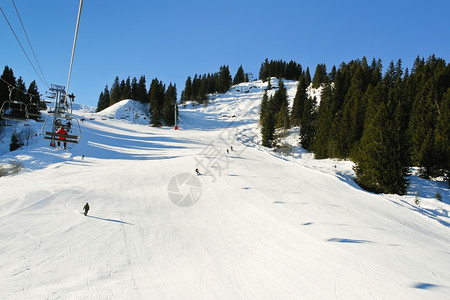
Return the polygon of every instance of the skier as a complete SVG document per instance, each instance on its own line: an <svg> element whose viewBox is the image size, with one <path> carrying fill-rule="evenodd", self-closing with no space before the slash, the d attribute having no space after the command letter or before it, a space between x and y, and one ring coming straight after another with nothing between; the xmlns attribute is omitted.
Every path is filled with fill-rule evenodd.
<svg viewBox="0 0 450 300"><path fill-rule="evenodd" d="M201 174L198 169L197 167L195 170L195 171L197 175L201 175Z"/></svg>
<svg viewBox="0 0 450 300"><path fill-rule="evenodd" d="M89 208L90 208L88 203L86 203L83 209L84 209L84 214L86 217L89 210Z"/></svg>
<svg viewBox="0 0 450 300"><path fill-rule="evenodd" d="M64 145L63 149L66 150L66 137L62 136L58 136L59 140L58 139L57 146L59 150L60 146L60 140L63 140L64 141L63 145ZM67 132L63 127L62 125L57 132L59 134L63 135L67 135Z"/></svg>
<svg viewBox="0 0 450 300"><path fill-rule="evenodd" d="M227 154L229 154L229 149L227 147L226 152L227 150Z"/></svg>

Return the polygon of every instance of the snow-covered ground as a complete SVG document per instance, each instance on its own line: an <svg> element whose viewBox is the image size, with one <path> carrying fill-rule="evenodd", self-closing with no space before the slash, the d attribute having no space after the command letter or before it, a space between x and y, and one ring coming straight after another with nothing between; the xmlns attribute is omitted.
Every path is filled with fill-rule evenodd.
<svg viewBox="0 0 450 300"><path fill-rule="evenodd" d="M148 127L148 118L137 102L125 100L97 114L87 107L78 107L75 113L86 121L81 123L82 137L78 145L70 145L67 151L52 148L39 136L42 123L19 124L15 131L38 134L25 147L8 153L11 126L1 132L0 161L5 167L19 161L25 169L17 174L0 177L0 299L448 299L450 295L450 195L445 183L420 179L413 174L407 196L371 194L360 189L353 181L352 163L348 161L317 160L297 146L296 128L286 142L292 146L290 156L260 147L258 111L265 85L258 81L237 85L224 95L215 95L208 106L180 106L180 129ZM295 96L296 82L286 82L290 99ZM91 207L87 218L80 212L87 201ZM443 201L434 200L435 193L440 192ZM199 168L202 176L195 176L194 168Z"/></svg>

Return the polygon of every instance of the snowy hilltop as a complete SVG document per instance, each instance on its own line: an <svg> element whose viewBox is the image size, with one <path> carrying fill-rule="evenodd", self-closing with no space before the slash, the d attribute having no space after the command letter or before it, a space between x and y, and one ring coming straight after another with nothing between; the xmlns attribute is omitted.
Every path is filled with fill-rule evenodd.
<svg viewBox="0 0 450 300"><path fill-rule="evenodd" d="M42 138L42 122L26 121L4 128L0 137L0 161L3 172L0 178L0 258L0 299L425 299L446 299L450 293L450 193L443 182L420 179L413 173L407 195L375 194L364 191L354 183L353 162L327 159L317 160L298 145L298 128L293 128L284 140L287 151L262 148L259 121L260 103L268 83L254 81L233 86L227 93L211 95L206 107L189 103L179 106L179 129L149 127L148 106L132 100L124 100L98 113L91 108L76 106L73 114L80 120L81 140L64 150L49 146L49 141ZM28 142L19 149L9 153L9 144L14 131ZM296 92L297 81L285 81L290 103ZM86 202L91 207L86 217L82 214ZM308 89L320 101L320 90ZM274 93L278 82L274 79L270 93ZM438 191L441 201L434 197Z"/></svg>

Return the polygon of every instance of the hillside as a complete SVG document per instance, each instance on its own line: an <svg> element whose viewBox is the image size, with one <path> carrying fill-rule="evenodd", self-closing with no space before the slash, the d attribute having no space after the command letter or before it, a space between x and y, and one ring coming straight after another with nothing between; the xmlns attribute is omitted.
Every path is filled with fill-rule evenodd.
<svg viewBox="0 0 450 300"><path fill-rule="evenodd" d="M21 173L0 177L0 258L0 299L417 299L446 299L450 293L450 194L444 183L424 180L412 176L410 189L406 196L372 194L361 190L353 181L352 163L348 161L317 160L296 145L295 131L287 141L293 147L289 156L261 147L257 122L259 105L265 88L265 83L257 81L234 86L228 93L215 95L207 107L188 105L180 107L180 129L150 127L139 104L130 100L123 101L98 114L82 106L75 113L83 119L81 142L64 151L49 147L48 142L39 137L33 138L27 146L13 152L5 151L11 127L2 132L0 164L20 161L25 168ZM39 135L40 123L30 122L28 127L21 123L17 129L30 128ZM296 82L286 82L290 99L295 95ZM91 207L88 216L82 216L82 208L87 201ZM438 190L443 197L442 203L432 198ZM198 167L202 175L193 175ZM421 204L415 204L416 194Z"/></svg>

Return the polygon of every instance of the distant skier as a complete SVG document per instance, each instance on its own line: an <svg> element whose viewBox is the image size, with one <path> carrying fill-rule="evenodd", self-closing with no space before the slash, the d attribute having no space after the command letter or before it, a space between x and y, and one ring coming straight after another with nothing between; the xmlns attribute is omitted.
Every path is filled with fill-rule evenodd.
<svg viewBox="0 0 450 300"><path fill-rule="evenodd" d="M84 209L84 215L87 216L87 214L90 208L88 203L86 203L83 209Z"/></svg>
<svg viewBox="0 0 450 300"><path fill-rule="evenodd" d="M231 150L232 152L233 150L233 146L230 146Z"/></svg>
<svg viewBox="0 0 450 300"><path fill-rule="evenodd" d="M227 150L227 154L229 154L229 149L227 147L226 152Z"/></svg>
<svg viewBox="0 0 450 300"><path fill-rule="evenodd" d="M201 175L201 174L198 169L197 167L195 170L195 171L197 175Z"/></svg>

